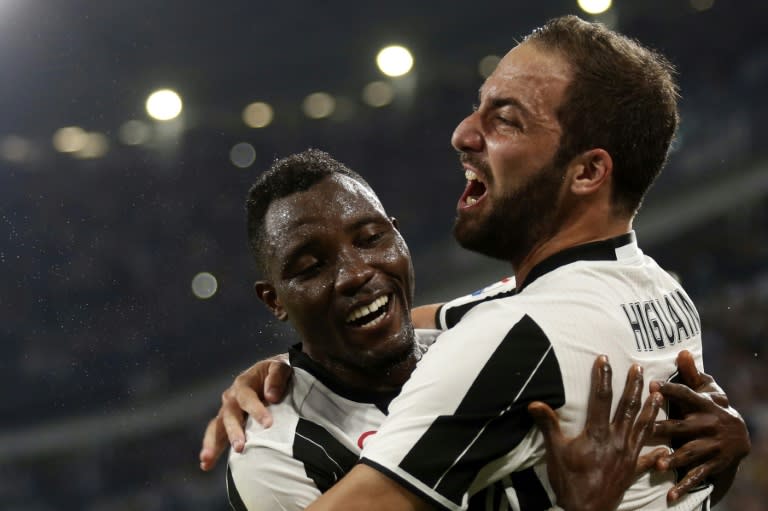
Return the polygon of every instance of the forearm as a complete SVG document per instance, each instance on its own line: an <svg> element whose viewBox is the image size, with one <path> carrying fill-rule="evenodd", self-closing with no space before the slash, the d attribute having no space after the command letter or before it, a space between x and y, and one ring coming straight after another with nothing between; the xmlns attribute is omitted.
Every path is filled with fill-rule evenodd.
<svg viewBox="0 0 768 511"><path fill-rule="evenodd" d="M411 314L412 320L415 328L430 329L438 328L436 320L436 314L438 310L443 304L441 303L434 303L436 304L423 305L412 309Z"/></svg>

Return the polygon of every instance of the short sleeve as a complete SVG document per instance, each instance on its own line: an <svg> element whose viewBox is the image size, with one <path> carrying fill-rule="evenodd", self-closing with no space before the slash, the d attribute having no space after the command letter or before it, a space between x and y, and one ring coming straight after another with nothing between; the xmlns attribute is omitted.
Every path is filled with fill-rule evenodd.
<svg viewBox="0 0 768 511"><path fill-rule="evenodd" d="M529 467L542 457L541 436L534 434L533 423L526 406L534 400L542 400L557 409L564 403L564 389L559 365L547 336L529 316L505 309L494 301L475 308L454 328L444 333L424 357L399 396L391 403L389 416L378 433L364 446L362 462L370 465L432 503L446 509L465 509L471 494L507 473Z"/></svg>

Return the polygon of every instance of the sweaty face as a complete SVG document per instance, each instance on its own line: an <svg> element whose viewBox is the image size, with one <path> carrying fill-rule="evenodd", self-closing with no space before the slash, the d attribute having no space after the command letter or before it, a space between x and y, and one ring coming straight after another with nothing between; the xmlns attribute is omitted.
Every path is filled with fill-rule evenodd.
<svg viewBox="0 0 768 511"><path fill-rule="evenodd" d="M540 241L554 231L565 168L555 168L554 159L559 145L561 130L556 114L570 79L570 71L563 57L543 50L530 43L523 43L509 52L481 88L479 106L456 127L451 143L458 150L468 183L458 203L453 235L465 248L517 263Z"/></svg>
<svg viewBox="0 0 768 511"><path fill-rule="evenodd" d="M304 341L304 352L331 370L348 370L384 369L406 357L414 348L413 328L409 317L413 293L413 270L407 246L374 194L354 179L338 175L325 179L308 190L277 200L270 207L264 220L269 244L267 266L271 284L275 287L276 300Z"/></svg>

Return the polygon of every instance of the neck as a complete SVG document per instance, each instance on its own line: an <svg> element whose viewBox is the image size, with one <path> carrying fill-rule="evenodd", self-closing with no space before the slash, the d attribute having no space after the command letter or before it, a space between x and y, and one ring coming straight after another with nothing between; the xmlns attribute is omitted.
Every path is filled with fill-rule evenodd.
<svg viewBox="0 0 768 511"><path fill-rule="evenodd" d="M345 385L368 392L387 392L399 390L409 378L421 357L422 351L415 339L403 352L395 354L385 359L369 361L351 361L346 359L327 357L315 357L313 353L304 351L315 361L334 377Z"/></svg>
<svg viewBox="0 0 768 511"><path fill-rule="evenodd" d="M517 289L522 288L531 270L542 261L555 254L569 248L586 243L607 239L629 232L632 228L632 218L619 217L609 214L607 215L585 215L579 216L572 220L563 222L553 235L539 241L520 260L512 261Z"/></svg>

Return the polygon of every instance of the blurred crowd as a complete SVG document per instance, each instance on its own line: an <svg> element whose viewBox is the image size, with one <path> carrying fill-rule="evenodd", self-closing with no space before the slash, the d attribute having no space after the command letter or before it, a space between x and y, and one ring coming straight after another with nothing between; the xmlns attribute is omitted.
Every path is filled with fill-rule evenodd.
<svg viewBox="0 0 768 511"><path fill-rule="evenodd" d="M258 156L253 168L236 170L227 160L228 149L239 136L198 127L185 133L174 158L166 161L141 148L119 148L103 161L84 162L58 157L42 170L7 167L0 171L2 244L0 248L0 330L4 355L0 359L0 432L42 426L54 430L60 421L74 417L127 411L146 401L162 402L166 395L221 376L231 376L258 358L282 351L294 341L291 332L275 325L250 289L255 277L246 245L243 200L249 184L274 158L313 145L327 150L368 178L391 213L398 216L413 253L427 266L440 266L443 254L433 248L449 238L453 208L464 181L448 142L451 129L472 104L472 88L461 84L424 92L417 116L403 107L356 123L279 132L255 141ZM722 509L743 511L764 509L768 499L768 391L765 341L768 331L768 196L682 231L674 240L643 249L679 276L698 305L704 327L706 370L715 376L750 426L754 448ZM214 474L199 473L196 457L205 416L213 413L218 403L200 402L197 419L147 434L139 431L124 440L77 449L0 461L0 510L141 510L226 509L222 467ZM745 60L737 80L700 82L683 101L684 124L668 169L652 193L664 198L682 193L707 180L727 179L768 156L761 131L768 114L768 101L762 93L768 85L768 58L759 52ZM197 298L189 288L193 277L204 270L218 279L218 293L206 300ZM421 290L438 287L440 275L427 271L417 284ZM733 99L744 95L757 99L749 105Z"/></svg>

